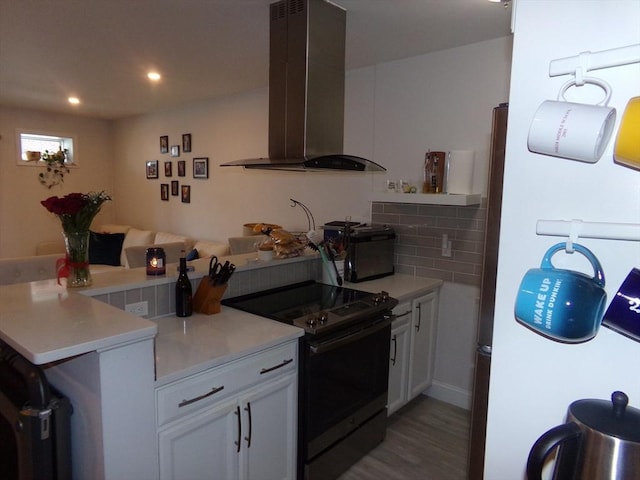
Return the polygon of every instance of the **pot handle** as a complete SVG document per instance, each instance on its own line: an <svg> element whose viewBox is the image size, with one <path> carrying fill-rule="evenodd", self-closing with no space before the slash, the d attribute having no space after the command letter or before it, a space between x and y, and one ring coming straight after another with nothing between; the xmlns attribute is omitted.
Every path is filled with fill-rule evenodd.
<svg viewBox="0 0 640 480"><path fill-rule="evenodd" d="M541 480L542 471L547 457L559 443L580 438L582 433L579 427L575 423L571 422L557 426L546 432L535 442L530 452L527 463L527 476L528 480Z"/></svg>
<svg viewBox="0 0 640 480"><path fill-rule="evenodd" d="M587 258L591 264L594 270L594 275L593 279L600 287L604 288L605 284L605 279L602 267L595 255L588 249L580 244L574 243L573 246L574 250L579 252ZM554 267L551 261L551 257L558 251L565 249L566 243L562 242L554 245L547 250L541 262L541 268L546 269L553 269Z"/></svg>

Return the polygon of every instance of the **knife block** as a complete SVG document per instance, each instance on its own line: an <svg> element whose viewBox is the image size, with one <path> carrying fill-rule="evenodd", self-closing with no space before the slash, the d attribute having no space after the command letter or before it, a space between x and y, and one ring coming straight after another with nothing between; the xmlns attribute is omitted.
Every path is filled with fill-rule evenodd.
<svg viewBox="0 0 640 480"><path fill-rule="evenodd" d="M204 276L201 280L194 297L193 298L193 310L196 312L208 315L219 313L221 310L221 300L226 290L227 286L226 284L220 285L212 285L209 276Z"/></svg>

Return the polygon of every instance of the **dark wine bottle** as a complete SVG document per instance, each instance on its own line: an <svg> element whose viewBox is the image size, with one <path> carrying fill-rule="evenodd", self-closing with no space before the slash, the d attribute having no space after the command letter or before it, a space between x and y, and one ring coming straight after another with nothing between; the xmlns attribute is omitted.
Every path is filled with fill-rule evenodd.
<svg viewBox="0 0 640 480"><path fill-rule="evenodd" d="M187 317L192 315L192 288L191 283L187 275L186 257L181 256L179 266L179 275L176 284L176 289L175 293L176 299L176 316L181 317Z"/></svg>

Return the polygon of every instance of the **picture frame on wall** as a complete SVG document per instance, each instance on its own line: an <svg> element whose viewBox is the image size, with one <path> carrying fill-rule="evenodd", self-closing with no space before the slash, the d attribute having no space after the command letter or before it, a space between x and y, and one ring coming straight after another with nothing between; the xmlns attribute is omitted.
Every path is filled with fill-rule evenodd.
<svg viewBox="0 0 640 480"><path fill-rule="evenodd" d="M172 162L168 161L164 162L164 169L165 177L171 177L172 175Z"/></svg>
<svg viewBox="0 0 640 480"><path fill-rule="evenodd" d="M193 158L193 178L197 178L206 179L209 177L208 170L208 157L203 157L199 158Z"/></svg>
<svg viewBox="0 0 640 480"><path fill-rule="evenodd" d="M169 184L164 183L162 184L161 185L161 200L164 201L168 201L169 199Z"/></svg>
<svg viewBox="0 0 640 480"><path fill-rule="evenodd" d="M181 188L181 199L182 203L190 203L190 186L188 185L182 185Z"/></svg>
<svg viewBox="0 0 640 480"><path fill-rule="evenodd" d="M177 180L173 180L172 182L171 180L171 195L174 196L178 196L179 194L179 183Z"/></svg>
<svg viewBox="0 0 640 480"><path fill-rule="evenodd" d="M169 137L167 136L160 136L160 153L168 153L169 149Z"/></svg>
<svg viewBox="0 0 640 480"><path fill-rule="evenodd" d="M182 160L181 160L177 162L178 174L179 177L183 177L186 176L186 161Z"/></svg>
<svg viewBox="0 0 640 480"><path fill-rule="evenodd" d="M146 178L149 179L157 179L158 177L158 162L157 160L153 160L151 161L147 161L146 164Z"/></svg>
<svg viewBox="0 0 640 480"><path fill-rule="evenodd" d="M173 157L179 157L180 155L180 146L178 145L172 145L170 151L170 155Z"/></svg>
<svg viewBox="0 0 640 480"><path fill-rule="evenodd" d="M182 151L186 153L187 152L191 152L191 134L183 134L182 137Z"/></svg>

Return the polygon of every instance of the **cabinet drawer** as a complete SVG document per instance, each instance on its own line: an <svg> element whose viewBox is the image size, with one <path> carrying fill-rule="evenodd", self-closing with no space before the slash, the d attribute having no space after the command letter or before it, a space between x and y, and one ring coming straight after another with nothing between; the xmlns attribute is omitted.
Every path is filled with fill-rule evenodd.
<svg viewBox="0 0 640 480"><path fill-rule="evenodd" d="M175 382L156 390L157 425L160 426L174 419L210 405L235 393L269 379L297 370L298 365L297 342L291 342L228 363L212 369Z"/></svg>

